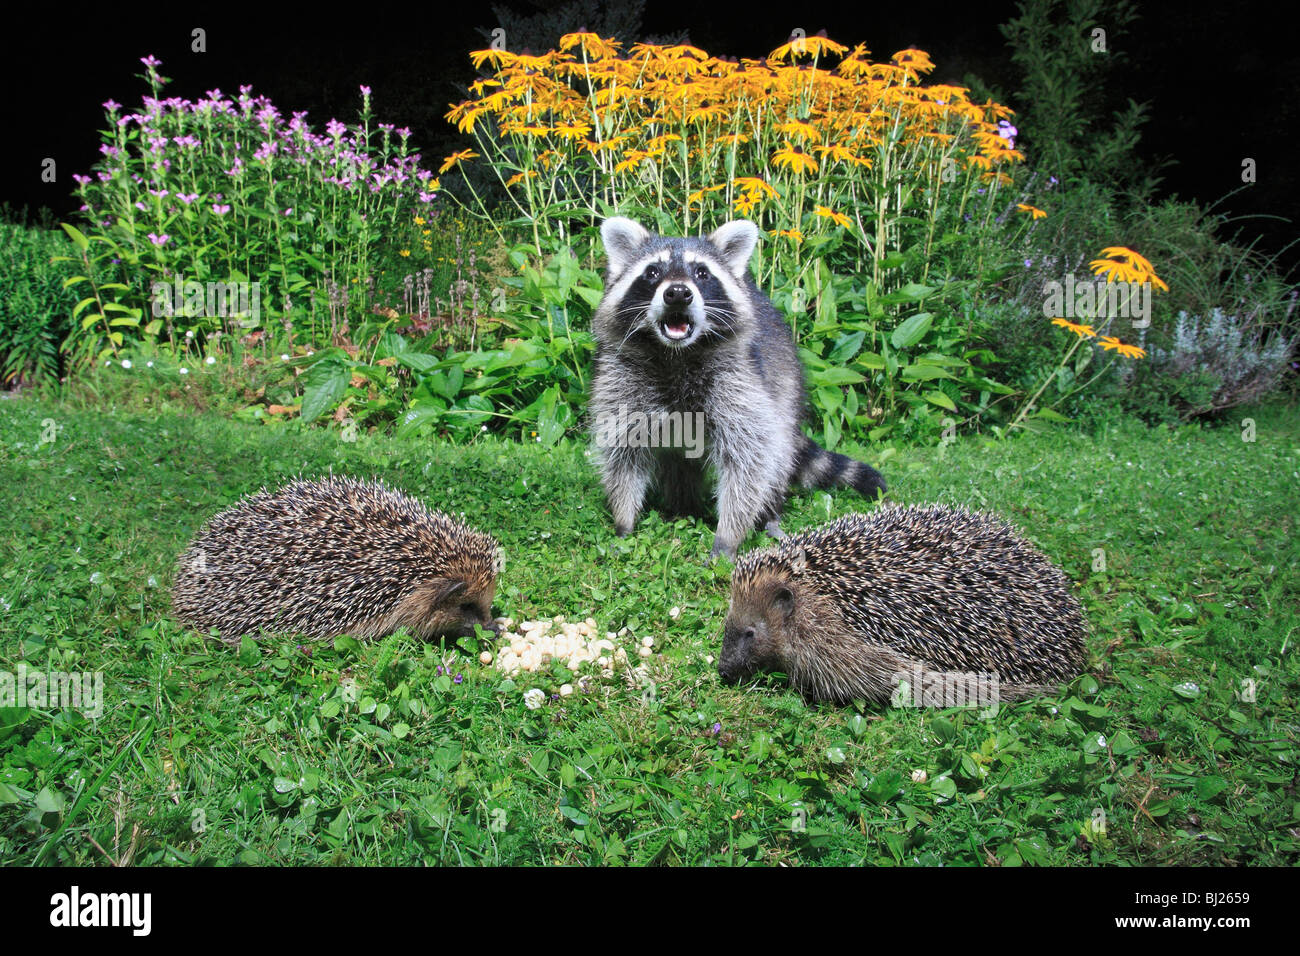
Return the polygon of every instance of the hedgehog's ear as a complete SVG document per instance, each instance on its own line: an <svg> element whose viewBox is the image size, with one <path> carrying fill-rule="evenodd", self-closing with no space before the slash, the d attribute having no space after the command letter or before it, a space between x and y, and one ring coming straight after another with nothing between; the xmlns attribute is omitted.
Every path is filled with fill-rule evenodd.
<svg viewBox="0 0 1300 956"><path fill-rule="evenodd" d="M732 273L739 277L743 276L758 240L758 228L753 222L746 220L733 220L716 229L707 239L721 254L723 259Z"/></svg>
<svg viewBox="0 0 1300 956"><path fill-rule="evenodd" d="M638 223L626 217L610 217L603 222L601 228L602 240L606 250L610 275L617 275L629 266L642 246L650 237L650 233Z"/></svg>
<svg viewBox="0 0 1300 956"><path fill-rule="evenodd" d="M794 598L793 591L787 585L779 585L776 589L773 596L773 605L787 620L794 614Z"/></svg>
<svg viewBox="0 0 1300 956"><path fill-rule="evenodd" d="M438 578L429 583L431 602L434 605L440 604L449 598L465 590L467 586L466 581L457 579Z"/></svg>

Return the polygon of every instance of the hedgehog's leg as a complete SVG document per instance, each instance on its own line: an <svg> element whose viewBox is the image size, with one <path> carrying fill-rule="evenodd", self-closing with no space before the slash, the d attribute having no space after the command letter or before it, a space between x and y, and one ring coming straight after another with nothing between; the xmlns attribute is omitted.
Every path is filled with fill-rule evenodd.
<svg viewBox="0 0 1300 956"><path fill-rule="evenodd" d="M602 479L617 534L622 537L630 534L642 509L646 493L654 472L654 456L648 448L619 445L603 448Z"/></svg>

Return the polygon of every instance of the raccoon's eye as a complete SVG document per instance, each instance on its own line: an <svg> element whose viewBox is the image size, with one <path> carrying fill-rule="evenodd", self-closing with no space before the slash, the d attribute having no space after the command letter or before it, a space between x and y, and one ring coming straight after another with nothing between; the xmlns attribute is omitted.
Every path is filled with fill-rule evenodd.
<svg viewBox="0 0 1300 956"><path fill-rule="evenodd" d="M645 270L644 277L648 282L655 282L660 278L661 274L660 269L654 266L650 266Z"/></svg>
<svg viewBox="0 0 1300 956"><path fill-rule="evenodd" d="M703 281L710 278L710 272L704 265L696 265L694 272L694 277L696 280Z"/></svg>

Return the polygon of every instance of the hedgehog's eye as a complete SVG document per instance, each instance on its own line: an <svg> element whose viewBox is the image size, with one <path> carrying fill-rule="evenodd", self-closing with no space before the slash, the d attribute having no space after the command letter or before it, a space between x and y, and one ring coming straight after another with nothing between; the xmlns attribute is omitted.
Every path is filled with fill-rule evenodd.
<svg viewBox="0 0 1300 956"><path fill-rule="evenodd" d="M694 272L694 278L699 281L704 281L710 278L710 272L704 265L696 265Z"/></svg>
<svg viewBox="0 0 1300 956"><path fill-rule="evenodd" d="M460 605L460 611L471 614L477 614L479 610L478 606L475 603L466 601Z"/></svg>
<svg viewBox="0 0 1300 956"><path fill-rule="evenodd" d="M743 633L743 639L747 641L753 641L756 635L755 629L749 626Z"/></svg>
<svg viewBox="0 0 1300 956"><path fill-rule="evenodd" d="M657 266L650 266L645 270L644 277L648 282L655 282L661 277L661 272Z"/></svg>

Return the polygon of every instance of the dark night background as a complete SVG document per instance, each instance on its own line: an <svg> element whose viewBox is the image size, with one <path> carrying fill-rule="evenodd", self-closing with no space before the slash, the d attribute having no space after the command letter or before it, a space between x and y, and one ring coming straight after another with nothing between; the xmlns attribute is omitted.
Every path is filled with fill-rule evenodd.
<svg viewBox="0 0 1300 956"><path fill-rule="evenodd" d="M270 6L175 9L136 14L105 6L73 15L48 7L41 26L10 27L10 48L4 62L10 94L2 201L67 215L76 207L69 197L73 173L86 172L96 159L102 102L110 97L133 108L145 90L138 57L151 53L163 60L162 73L173 78L169 94L193 98L214 87L235 94L243 83L270 97L284 115L305 108L317 129L333 115L351 121L359 105L358 85L371 85L375 112L381 120L410 126L429 166L465 142L441 117L474 75L466 53L488 45L481 29L497 25L490 6L462 4L448 8L280 9ZM1161 192L1213 202L1239 187L1243 156L1258 160L1258 182L1222 203L1233 216L1282 216L1290 223L1250 218L1231 227L1262 236L1264 248L1277 252L1297 234L1298 209L1295 165L1299 60L1286 7L1272 3L1138 3L1140 18L1120 45L1127 57L1112 80L1117 107L1129 96L1152 105L1139 150L1149 163L1168 157ZM947 5L917 2L774 5L648 1L643 18L643 36L681 35L713 54L761 56L785 40L795 26L848 43L865 42L877 60L911 45L928 50L937 66L931 80L960 82L968 72L979 76L1015 107L1017 82L999 26L1016 14L1013 2ZM190 53L190 30L198 25L207 31L207 53ZM50 156L58 162L58 183L40 182L41 161ZM519 13L539 9L524 0L504 4ZM1294 248L1283 259L1289 267L1300 260Z"/></svg>

